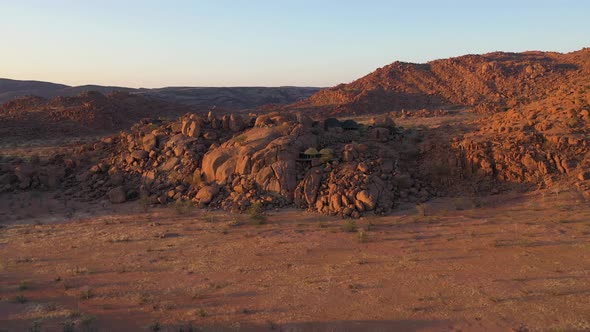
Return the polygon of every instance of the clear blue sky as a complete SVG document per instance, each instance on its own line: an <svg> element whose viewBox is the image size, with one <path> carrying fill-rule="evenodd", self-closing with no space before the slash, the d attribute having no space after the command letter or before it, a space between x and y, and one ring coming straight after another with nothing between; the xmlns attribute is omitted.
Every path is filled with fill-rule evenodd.
<svg viewBox="0 0 590 332"><path fill-rule="evenodd" d="M0 0L0 78L44 80L74 85L91 83L143 87L180 86L234 86L241 85L274 86L285 85L328 86L351 81L395 60L419 62L471 53L483 53L499 50L507 51L546 50L567 52L590 46L590 1L557 0L465 1L406 1L252 0L171 1L53 0L36 1L22 0Z"/></svg>

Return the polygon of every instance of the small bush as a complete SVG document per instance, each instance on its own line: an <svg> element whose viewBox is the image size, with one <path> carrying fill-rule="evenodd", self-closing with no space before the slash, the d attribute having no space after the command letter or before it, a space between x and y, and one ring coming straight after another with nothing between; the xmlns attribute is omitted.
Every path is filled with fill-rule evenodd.
<svg viewBox="0 0 590 332"><path fill-rule="evenodd" d="M369 239L368 237L368 233L366 231L362 230L361 230L356 234L358 235L358 239L359 243L367 243Z"/></svg>
<svg viewBox="0 0 590 332"><path fill-rule="evenodd" d="M28 300L25 296L21 294L22 295L17 295L13 300L14 303L17 303L22 304L27 302Z"/></svg>
<svg viewBox="0 0 590 332"><path fill-rule="evenodd" d="M427 205L424 203L420 203L422 204L417 204L416 207L417 212L418 216L422 216L423 217L427 215Z"/></svg>
<svg viewBox="0 0 590 332"><path fill-rule="evenodd" d="M149 208L149 198L147 194L143 193L142 193L139 198L138 201L139 206L141 211L143 212L147 212Z"/></svg>
<svg viewBox="0 0 590 332"><path fill-rule="evenodd" d="M91 288L85 288L81 290L80 295L80 299L85 300L87 300L93 297L93 293Z"/></svg>
<svg viewBox="0 0 590 332"><path fill-rule="evenodd" d="M189 200L185 200L179 199L175 201L174 208L177 214L181 215L189 213L192 209L192 202Z"/></svg>
<svg viewBox="0 0 590 332"><path fill-rule="evenodd" d="M161 326L160 322L154 322L149 326L149 330L155 332L157 332L162 330L162 326Z"/></svg>
<svg viewBox="0 0 590 332"><path fill-rule="evenodd" d="M200 317L207 317L208 315L207 311L206 311L202 308L201 308L197 310L197 315Z"/></svg>
<svg viewBox="0 0 590 332"><path fill-rule="evenodd" d="M253 224L261 224L265 223L266 219L266 218L263 213L263 207L261 202L256 202L252 203L248 210L248 214Z"/></svg>
<svg viewBox="0 0 590 332"><path fill-rule="evenodd" d="M240 145L244 145L244 144L247 140L248 136L244 134L240 134L242 135L237 136L233 139L234 141L235 142Z"/></svg>
<svg viewBox="0 0 590 332"><path fill-rule="evenodd" d="M83 315L80 319L80 325L84 327L87 331L92 330L94 330L93 327L95 325L96 321L96 317L91 315Z"/></svg>
<svg viewBox="0 0 590 332"><path fill-rule="evenodd" d="M357 228L356 221L351 219L349 220L347 220L343 226L343 230L346 232L356 232L357 230Z"/></svg>
<svg viewBox="0 0 590 332"><path fill-rule="evenodd" d="M67 321L63 323L63 326L62 331L65 332L74 332L75 330L75 323L71 321Z"/></svg>
<svg viewBox="0 0 590 332"><path fill-rule="evenodd" d="M41 332L42 330L42 326L41 321L37 320L35 320L32 324L28 331L31 332Z"/></svg>
<svg viewBox="0 0 590 332"><path fill-rule="evenodd" d="M24 280L19 283L18 289L22 291L29 289L30 289L31 286L30 281L26 280Z"/></svg>

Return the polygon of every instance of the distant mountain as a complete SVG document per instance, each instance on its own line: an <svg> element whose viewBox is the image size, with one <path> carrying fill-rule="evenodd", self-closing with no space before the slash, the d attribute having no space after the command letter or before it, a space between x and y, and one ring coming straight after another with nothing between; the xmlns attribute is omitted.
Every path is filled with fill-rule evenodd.
<svg viewBox="0 0 590 332"><path fill-rule="evenodd" d="M170 87L151 89L140 89L112 86L87 85L74 87L55 83L36 81L23 81L0 78L0 104L22 96L31 95L47 98L52 98L58 96L75 96L88 91L96 91L106 94L115 91L122 91L162 100L200 107L217 107L227 109L247 109L269 104L288 104L300 101L307 98L321 89L314 87Z"/></svg>
<svg viewBox="0 0 590 332"><path fill-rule="evenodd" d="M143 94L143 95L193 106L211 107L214 106L229 109L248 109L270 104L288 104L304 100L321 89L313 87L167 87L158 89L143 89L134 93Z"/></svg>
<svg viewBox="0 0 590 332"><path fill-rule="evenodd" d="M590 47L566 54L551 52L531 52L515 53L497 52L480 55L467 55L453 58L437 60L422 64L394 62L350 83L322 90L296 106L307 109L320 109L333 114L349 114L380 113L403 110L430 109L445 107L470 107L483 111L501 110L528 104L557 94L566 97L579 89L587 86L590 76Z"/></svg>

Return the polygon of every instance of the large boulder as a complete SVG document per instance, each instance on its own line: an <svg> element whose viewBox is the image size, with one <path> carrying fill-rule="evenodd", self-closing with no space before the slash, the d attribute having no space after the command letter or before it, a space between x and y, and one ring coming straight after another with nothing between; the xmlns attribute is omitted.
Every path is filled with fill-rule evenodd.
<svg viewBox="0 0 590 332"><path fill-rule="evenodd" d="M375 209L377 202L377 193L367 189L368 190L363 190L358 192L356 196L356 198L359 202L363 203L363 205L367 211L370 211Z"/></svg>
<svg viewBox="0 0 590 332"><path fill-rule="evenodd" d="M235 114L231 114L229 118L229 129L233 132L238 132L244 129L244 122L241 116Z"/></svg>
<svg viewBox="0 0 590 332"><path fill-rule="evenodd" d="M301 207L308 206L314 206L317 199L319 189L321 184L322 177L322 173L321 168L317 167L311 169L306 175L303 181L301 181L295 191L295 201L297 205Z"/></svg>
<svg viewBox="0 0 590 332"><path fill-rule="evenodd" d="M219 192L219 187L215 185L208 185L210 186L205 186L200 189L197 193L195 197L195 200L200 204L201 204L205 205L210 203L213 199Z"/></svg>

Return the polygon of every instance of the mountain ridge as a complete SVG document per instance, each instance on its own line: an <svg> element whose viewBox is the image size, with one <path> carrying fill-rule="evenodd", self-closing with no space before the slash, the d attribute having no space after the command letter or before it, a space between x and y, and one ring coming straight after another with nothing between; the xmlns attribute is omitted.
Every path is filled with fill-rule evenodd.
<svg viewBox="0 0 590 332"><path fill-rule="evenodd" d="M316 87L300 87L292 86L270 87L248 86L224 87L187 87L183 86L175 87L149 88L132 88L116 86L106 86L89 84L78 86L72 86L56 83L32 80L19 80L0 78L0 104L25 96L32 95L48 99L59 96L72 97L84 92L95 91L105 94L117 91L122 91L168 101L184 103L190 106L207 107L214 106L231 109L243 109L254 108L268 104L287 104L299 101L308 97L321 89Z"/></svg>

